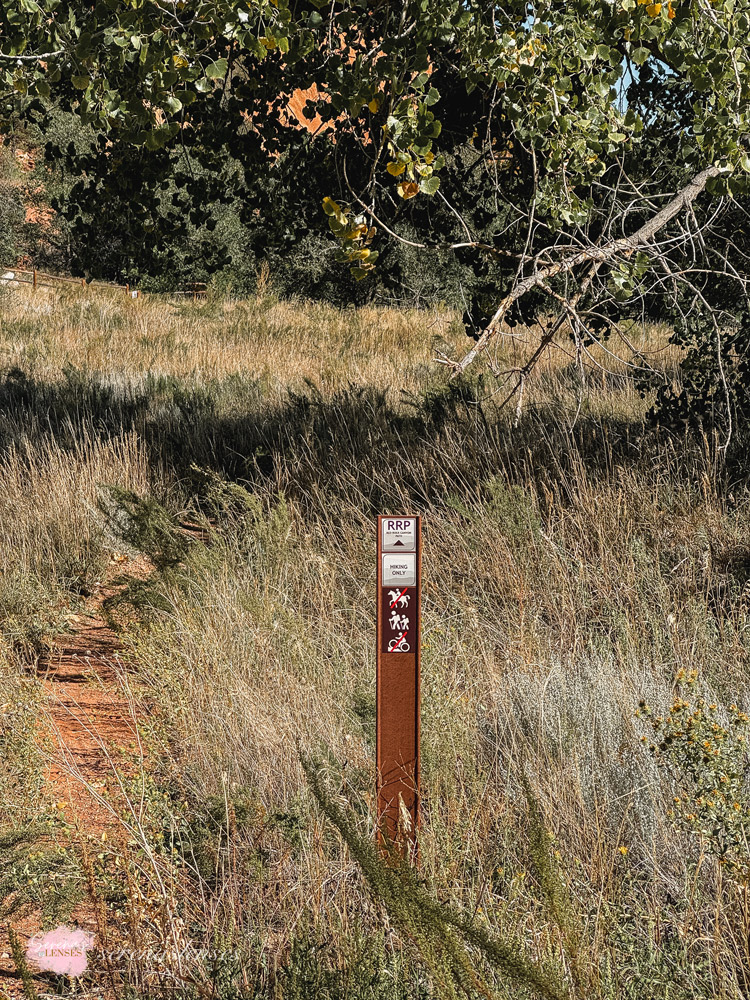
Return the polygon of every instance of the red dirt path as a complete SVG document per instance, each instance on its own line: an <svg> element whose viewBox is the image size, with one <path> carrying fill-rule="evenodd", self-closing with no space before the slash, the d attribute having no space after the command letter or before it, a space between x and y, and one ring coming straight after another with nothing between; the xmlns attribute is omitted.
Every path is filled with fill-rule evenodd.
<svg viewBox="0 0 750 1000"><path fill-rule="evenodd" d="M120 655L121 648L117 636L105 621L101 604L115 589L105 583L86 601L83 610L72 618L73 632L57 638L38 662L37 671L47 697L46 711L39 718L36 740L49 760L45 781L45 795L79 837L101 842L103 834L111 840L119 836L120 826L101 794L116 787L115 771L128 777L145 765L139 742L136 721L146 708L129 698L123 681L128 670ZM0 930L0 999L21 997L24 993L11 956L6 926ZM75 908L69 923L85 930L96 933L96 920L93 905L86 901ZM40 913L34 913L12 921L23 944L40 929ZM144 560L136 560L127 565L128 576L146 577L150 569ZM36 990L41 994L50 992L50 981L37 976ZM112 577L123 570L121 566L113 562Z"/></svg>

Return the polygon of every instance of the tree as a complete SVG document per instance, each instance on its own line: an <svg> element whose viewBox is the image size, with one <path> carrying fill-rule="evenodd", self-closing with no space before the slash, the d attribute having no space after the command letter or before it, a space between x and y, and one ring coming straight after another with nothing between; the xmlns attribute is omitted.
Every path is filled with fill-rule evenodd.
<svg viewBox="0 0 750 1000"><path fill-rule="evenodd" d="M318 122L315 140L331 147L330 190L320 192L331 230L340 243L340 258L360 280L371 274L384 241L398 240L419 250L469 254L490 262L497 296L471 350L461 359L441 358L458 375L482 355L512 393L519 392L538 357L561 329L570 329L579 361L611 330L625 335L618 318L656 297L672 301L683 312L710 310L711 275L718 275L735 303L747 298L747 274L730 240L710 240L718 219L748 191L750 159L750 0L598 0L493 3L479 0L348 0L332 5L302 0L252 0L236 3L197 0L67 3L52 0L13 0L0 15L0 74L6 122L53 99L94 129L99 138L100 170L106 172L112 139L151 151L181 145L203 165L196 201L207 176L217 176L225 149L239 150L245 170L265 169L283 154L289 140L288 96L311 87L307 113ZM483 232L457 189L455 147L459 144L486 180L496 205L508 209L504 231ZM517 315L551 319L523 368L504 370L493 353ZM423 201L424 236L404 236L403 223ZM431 227L432 204L451 224ZM714 314L718 338L727 319Z"/></svg>

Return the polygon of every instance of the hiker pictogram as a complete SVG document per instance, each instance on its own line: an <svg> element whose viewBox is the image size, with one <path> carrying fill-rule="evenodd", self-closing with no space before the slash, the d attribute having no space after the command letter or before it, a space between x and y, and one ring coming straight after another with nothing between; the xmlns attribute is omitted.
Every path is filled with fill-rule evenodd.
<svg viewBox="0 0 750 1000"><path fill-rule="evenodd" d="M409 628L409 618L394 611L391 615L389 622L390 627L392 630L396 630L400 629L407 632Z"/></svg>

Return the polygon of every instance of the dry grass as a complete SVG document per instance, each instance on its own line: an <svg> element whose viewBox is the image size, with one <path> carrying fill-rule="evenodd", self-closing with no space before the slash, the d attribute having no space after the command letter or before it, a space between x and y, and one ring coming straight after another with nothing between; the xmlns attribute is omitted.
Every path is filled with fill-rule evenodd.
<svg viewBox="0 0 750 1000"><path fill-rule="evenodd" d="M308 378L326 392L351 382L376 388L420 391L436 349L454 358L466 350L467 340L458 318L446 310L423 311L376 308L341 310L319 303L288 303L270 297L238 301L179 302L151 294L135 300L101 291L37 289L36 293L22 287L1 289L0 360L5 367L17 366L46 377L58 373L65 364L92 371L129 374L148 372L212 380L235 374L262 381L269 388L299 384ZM674 362L674 350L665 348L666 330L648 325L628 329L629 343L649 356ZM512 365L519 362L534 331L520 326L499 348L498 359ZM609 355L629 357L630 349L616 337L606 350L592 350L592 375L602 377L595 365L623 369ZM563 342L548 356L542 369L551 372L570 361L571 351Z"/></svg>
<svg viewBox="0 0 750 1000"><path fill-rule="evenodd" d="M25 573L68 579L62 552L106 545L94 506L96 482L113 482L159 499L174 520L205 518L209 537L159 579L125 616L132 655L165 716L159 781L171 798L154 793L154 844L178 828L179 890L170 888L160 913L179 913L203 943L230 939L253 953L240 976L291 998L297 939L330 942L316 963L345 967L349 944L362 929L375 941L385 926L353 863L313 807L295 747L328 753L336 792L357 805L363 831L371 820L374 684L372 517L378 512L421 512L425 528L423 695L424 821L422 871L437 893L542 958L561 955L561 932L548 915L530 854L527 808L519 777L525 771L546 817L580 923L586 997L738 997L744 960L735 938L742 910L698 841L676 831L666 817L671 784L642 746L634 712L640 697L666 707L680 668L698 669L703 689L719 701L746 701L750 505L744 480L720 468L708 443L654 433L642 423L647 405L623 372L605 377L594 368L584 386L563 350L536 374L517 426L486 383L451 384L429 364L433 349L459 352L466 340L451 315L372 310L353 312L264 301L175 306L163 300L46 299L9 291L1 302L0 356L23 373L6 378L0 427L6 457L0 471L0 504L21 514L1 527L0 545L22 552ZM396 996L358 983L325 996ZM166 917L141 928L156 939L172 926ZM643 349L658 350L665 331L646 330ZM402 947L390 937L381 973ZM175 856L166 851L157 863L174 874ZM37 511L26 500L31 489L46 497ZM403 980L401 996L428 994ZM520 995L497 981L498 996ZM50 525L62 524L62 546Z"/></svg>

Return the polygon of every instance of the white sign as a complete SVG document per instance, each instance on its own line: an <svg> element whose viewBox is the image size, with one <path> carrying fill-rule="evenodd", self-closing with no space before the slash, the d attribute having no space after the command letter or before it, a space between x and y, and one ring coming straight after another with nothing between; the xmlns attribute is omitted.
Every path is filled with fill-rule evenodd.
<svg viewBox="0 0 750 1000"><path fill-rule="evenodd" d="M416 518L394 517L396 518L382 518L382 551L387 552L416 551Z"/></svg>
<svg viewBox="0 0 750 1000"><path fill-rule="evenodd" d="M416 586L416 553L405 553L403 554L387 554L383 556L382 587L390 587L396 584L402 588Z"/></svg>

